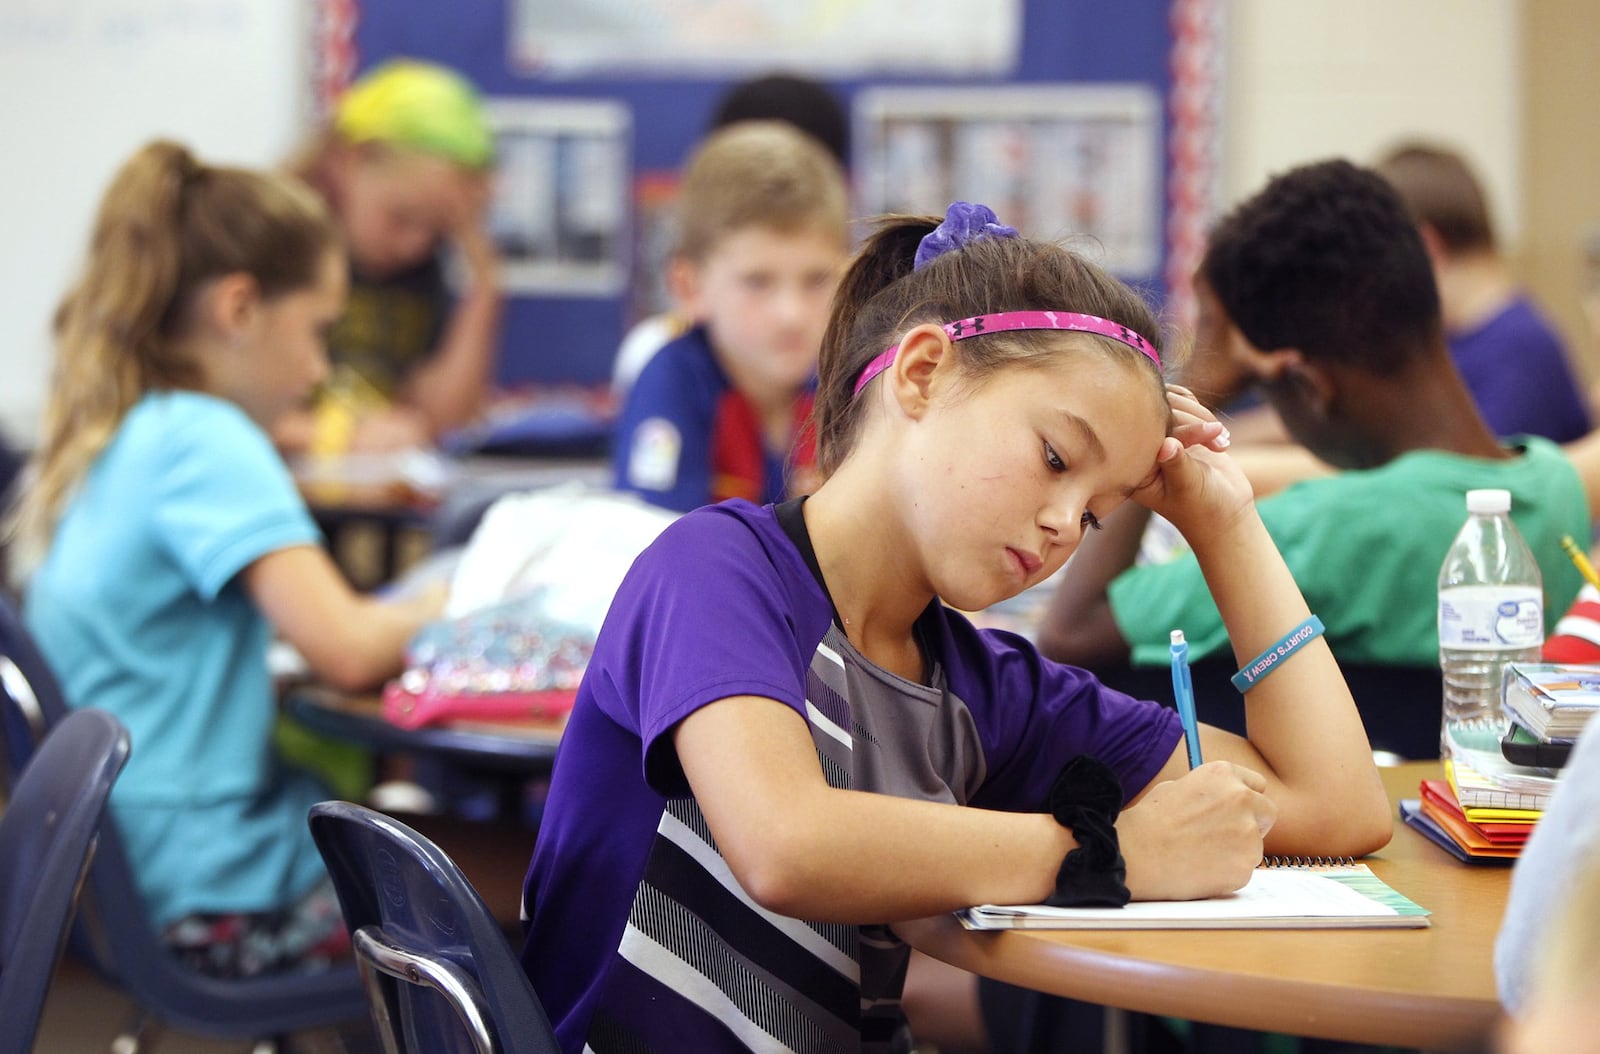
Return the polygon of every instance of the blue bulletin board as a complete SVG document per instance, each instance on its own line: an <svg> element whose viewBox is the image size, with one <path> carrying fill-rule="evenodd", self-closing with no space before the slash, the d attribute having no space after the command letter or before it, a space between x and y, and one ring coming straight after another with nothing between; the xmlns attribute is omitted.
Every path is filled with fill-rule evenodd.
<svg viewBox="0 0 1600 1054"><path fill-rule="evenodd" d="M557 261L570 251L583 266L568 271L588 280L565 285L545 281L546 271L531 266L527 283L510 291L500 381L509 386L527 383L598 383L608 379L617 343L639 309L634 287L635 200L654 196L698 141L723 90L742 77L781 70L808 74L833 87L852 114L857 155L883 144L864 138L863 123L885 127L885 115L916 111L925 91L961 101L963 90L983 104L998 89L1023 89L1032 106L1071 86L1109 88L1121 107L1142 96L1155 160L1142 232L1146 251L1130 250L1108 262L1159 302L1164 293L1168 220L1169 95L1177 14L1187 0L1013 0L1003 35L1010 53L996 66L993 26L972 27L985 32L984 71L950 72L949 56L934 72L884 60L882 70L837 71L778 60L768 65L746 51L720 69L713 54L666 70L637 65L622 71L568 61L559 68L538 68L538 36L526 33L527 14L517 4L544 12L554 0L473 0L449 5L428 0L343 1L355 16L350 37L356 74L389 57L410 55L448 64L467 74L516 123L520 103L574 104L574 141L520 148L519 157L541 165L539 151L576 186L599 189L579 209L594 231L568 240L573 248L553 248L530 233L528 241ZM952 17L983 18L992 5L971 0L923 0L911 8ZM597 198L620 180L627 200L620 214ZM852 171L861 197L864 160L852 155ZM1054 141L1053 131L1034 125L1039 143ZM620 274L614 234L626 242ZM537 210L526 210L524 226L538 226ZM548 107L524 106L528 122ZM857 0L893 8L897 0ZM1040 229L1041 236L1058 237L1072 232ZM1057 155L1030 164L1061 164Z"/></svg>

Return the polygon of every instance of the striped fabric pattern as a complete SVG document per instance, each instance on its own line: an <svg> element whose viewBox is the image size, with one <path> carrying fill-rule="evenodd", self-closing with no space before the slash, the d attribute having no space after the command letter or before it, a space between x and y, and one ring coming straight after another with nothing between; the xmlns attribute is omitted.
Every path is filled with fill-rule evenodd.
<svg viewBox="0 0 1600 1054"><path fill-rule="evenodd" d="M595 1054L621 1054L672 1047L672 1034L715 1035L722 1041L704 1047L707 1051L882 1052L910 1050L899 999L910 952L888 927L811 922L780 915L761 907L743 890L718 849L698 805L690 797L671 800L660 817L655 840L586 1043ZM912 757L885 756L879 745L901 741L882 722L927 722L933 700L949 701L940 688L886 680L882 671L868 670L835 627L817 648L807 679L806 711L823 770L830 786L891 792L937 783L942 800L955 800L949 785L967 786L972 773L930 773L930 758L972 758L971 749L938 749ZM926 728L908 741L927 745Z"/></svg>
<svg viewBox="0 0 1600 1054"><path fill-rule="evenodd" d="M1587 584L1581 588L1576 599L1559 620L1543 646L1542 659L1548 662L1581 663L1600 663L1600 591Z"/></svg>

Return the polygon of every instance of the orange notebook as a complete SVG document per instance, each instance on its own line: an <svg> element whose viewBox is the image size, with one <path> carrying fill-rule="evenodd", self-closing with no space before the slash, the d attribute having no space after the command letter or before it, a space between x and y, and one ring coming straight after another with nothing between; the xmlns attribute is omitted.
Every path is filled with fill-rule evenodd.
<svg viewBox="0 0 1600 1054"><path fill-rule="evenodd" d="M1520 855L1521 845L1497 845L1491 842L1478 831L1459 813L1440 806L1428 799L1422 799L1421 806L1424 815L1435 822L1467 855L1477 858L1513 859Z"/></svg>

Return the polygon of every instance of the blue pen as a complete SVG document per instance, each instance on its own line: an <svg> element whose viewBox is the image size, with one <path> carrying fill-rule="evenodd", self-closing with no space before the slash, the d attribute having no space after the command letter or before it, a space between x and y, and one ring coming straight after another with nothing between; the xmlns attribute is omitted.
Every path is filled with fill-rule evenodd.
<svg viewBox="0 0 1600 1054"><path fill-rule="evenodd" d="M1202 761L1191 676L1187 660L1187 644L1182 630L1172 630L1170 636L1171 671L1176 704L1184 732L1190 769L1201 766Z"/></svg>

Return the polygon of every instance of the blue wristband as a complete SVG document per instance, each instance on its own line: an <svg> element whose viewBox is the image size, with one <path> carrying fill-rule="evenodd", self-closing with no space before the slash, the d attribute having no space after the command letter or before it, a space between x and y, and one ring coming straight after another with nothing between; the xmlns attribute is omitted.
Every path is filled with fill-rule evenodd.
<svg viewBox="0 0 1600 1054"><path fill-rule="evenodd" d="M1231 679L1233 685L1241 694L1245 693L1300 648L1324 633L1324 625L1317 616L1312 615L1276 643L1241 668Z"/></svg>

